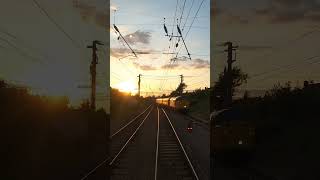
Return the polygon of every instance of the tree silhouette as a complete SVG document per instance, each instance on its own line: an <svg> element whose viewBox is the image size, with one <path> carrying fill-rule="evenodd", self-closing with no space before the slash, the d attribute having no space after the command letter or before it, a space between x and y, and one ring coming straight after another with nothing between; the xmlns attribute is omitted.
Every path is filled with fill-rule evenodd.
<svg viewBox="0 0 320 180"><path fill-rule="evenodd" d="M228 81L228 77L226 69L224 69L224 71L219 74L219 78L218 79L215 83L212 90L211 103L213 105L214 109L220 109L223 105L227 96ZM242 71L239 67L233 67L232 72L232 87L231 91L233 96L238 87L244 83L246 83L248 78L248 75Z"/></svg>
<svg viewBox="0 0 320 180"><path fill-rule="evenodd" d="M172 91L170 95L173 96L175 96L182 95L182 94L184 90L187 86L185 83L180 83L178 87L177 87L175 91Z"/></svg>
<svg viewBox="0 0 320 180"><path fill-rule="evenodd" d="M89 100L83 100L85 101L81 102L80 107L80 109L86 111L90 110L90 104Z"/></svg>
<svg viewBox="0 0 320 180"><path fill-rule="evenodd" d="M244 73L239 67L233 67L232 72L232 96L238 87L244 83L246 83L248 78L248 74ZM220 72L219 77L213 88L214 90L215 91L221 93L222 95L224 91L225 93L227 86L227 79L228 79L226 70L223 70L225 71L221 73Z"/></svg>

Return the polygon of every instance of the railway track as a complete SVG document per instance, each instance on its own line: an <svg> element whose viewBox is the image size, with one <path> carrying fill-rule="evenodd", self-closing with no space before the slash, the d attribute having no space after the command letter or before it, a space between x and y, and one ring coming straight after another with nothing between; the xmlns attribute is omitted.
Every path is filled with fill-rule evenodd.
<svg viewBox="0 0 320 180"><path fill-rule="evenodd" d="M189 117L187 114L173 111L169 108L170 109L164 109L172 121L172 123L180 137L181 142L183 142L186 152L188 152L190 160L198 175L199 179L204 180L210 180L210 158L209 160L210 153L210 149L209 151L210 146L209 141L210 143L210 130L207 124L201 122ZM191 126L191 131L186 129Z"/></svg>
<svg viewBox="0 0 320 180"><path fill-rule="evenodd" d="M117 180L148 180L152 179L157 180L199 180L198 176L182 144L178 135L173 126L170 119L164 109L155 108L150 106L144 111L117 132L110 136L112 143L110 151L110 158L103 162L99 166L108 168L96 168L90 173L93 174L98 173L98 171L108 171L110 176L106 179ZM92 176L95 178L82 178L85 179L102 179Z"/></svg>
<svg viewBox="0 0 320 180"><path fill-rule="evenodd" d="M161 112L158 108L158 127L157 144L156 163L155 180L159 179L160 180L198 180L199 178L186 152L184 147L181 142L179 137L175 130L174 126L172 124L170 119L164 109L161 109L163 115L161 119L160 116Z"/></svg>
<svg viewBox="0 0 320 180"><path fill-rule="evenodd" d="M114 159L121 149L125 144L132 135L139 126L140 125L142 121L144 121L147 116L144 116L151 107L152 110L152 105L150 105L142 112L125 125L117 131L110 136L111 141L110 156L111 157Z"/></svg>
<svg viewBox="0 0 320 180"><path fill-rule="evenodd" d="M134 131L121 148L116 154L109 164L110 168L110 180L121 180L128 179L144 180L142 179L149 180L152 176L153 172L152 165L151 167L153 161L152 156L154 148L155 143L155 133L154 131L155 125L153 121L150 121L151 117L150 115L154 110L153 106L135 129ZM153 137L152 132L154 135Z"/></svg>
<svg viewBox="0 0 320 180"><path fill-rule="evenodd" d="M162 109L156 108L155 114L154 114L146 121L152 110L146 115L143 121L132 136L132 138L128 139L126 146L123 150L119 152L115 159L110 164L112 171L110 180L131 179L148 180L152 179L159 180L197 180L199 179L187 154L166 112ZM148 143L141 148L141 142L145 142ZM156 132L154 137L150 132Z"/></svg>
<svg viewBox="0 0 320 180"><path fill-rule="evenodd" d="M101 179L106 176L106 171L110 171L109 165L109 162L113 160L122 147L130 137L139 125L143 119L143 115L146 114L147 110L151 108L152 108L152 104L151 104L142 112L136 116L126 124L118 130L111 135L109 136L110 142L111 140L109 151L109 156L107 157L85 175L81 178L81 180L92 179Z"/></svg>

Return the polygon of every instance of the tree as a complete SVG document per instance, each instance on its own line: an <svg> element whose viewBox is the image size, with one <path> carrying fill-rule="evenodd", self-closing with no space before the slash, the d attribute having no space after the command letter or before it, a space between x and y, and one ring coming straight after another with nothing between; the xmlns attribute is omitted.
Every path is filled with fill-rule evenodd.
<svg viewBox="0 0 320 180"><path fill-rule="evenodd" d="M247 90L244 92L243 99L247 100L249 97L249 92Z"/></svg>
<svg viewBox="0 0 320 180"><path fill-rule="evenodd" d="M81 102L80 107L81 110L83 110L87 111L91 109L90 106L90 104L89 100L83 100L85 101Z"/></svg>
<svg viewBox="0 0 320 180"><path fill-rule="evenodd" d="M182 95L182 94L184 90L187 86L185 83L180 83L178 87L177 87L175 91L172 91L170 95L173 96L175 96Z"/></svg>
<svg viewBox="0 0 320 180"><path fill-rule="evenodd" d="M7 87L7 84L4 80L0 80L0 88L4 88Z"/></svg>
<svg viewBox="0 0 320 180"><path fill-rule="evenodd" d="M232 72L232 95L234 95L234 93L237 89L237 87L238 87L244 83L246 83L248 78L248 74L244 73L241 69L237 67L233 67ZM219 94L223 94L225 91L227 87L227 81L228 79L226 69L225 71L219 74L219 76L218 80L213 87L214 91L219 92Z"/></svg>
<svg viewBox="0 0 320 180"><path fill-rule="evenodd" d="M227 95L228 82L228 78L226 69L221 73L220 72L219 77L218 79L213 87L213 89L211 98L211 102L215 108L216 109L218 109L222 107L224 102L225 102ZM238 87L244 83L246 83L248 78L248 75L241 70L241 69L237 67L233 67L232 72L232 87L231 92L233 96Z"/></svg>

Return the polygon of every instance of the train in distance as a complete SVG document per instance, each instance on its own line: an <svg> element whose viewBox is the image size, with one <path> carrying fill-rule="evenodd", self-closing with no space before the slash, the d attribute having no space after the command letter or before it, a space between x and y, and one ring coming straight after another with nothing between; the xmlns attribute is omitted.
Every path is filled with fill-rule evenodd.
<svg viewBox="0 0 320 180"><path fill-rule="evenodd" d="M177 97L172 97L158 98L157 97L156 102L158 105L173 109L174 110L179 111L185 113L189 110L190 106L190 100L183 96L175 96ZM193 126L193 122L191 121L190 121L187 126L186 129L189 133L192 133Z"/></svg>
<svg viewBox="0 0 320 180"><path fill-rule="evenodd" d="M186 97L182 96L175 96L177 97L172 97L158 98L156 99L156 103L159 105L171 108L175 110L183 112L187 112L188 111L190 106L190 102Z"/></svg>

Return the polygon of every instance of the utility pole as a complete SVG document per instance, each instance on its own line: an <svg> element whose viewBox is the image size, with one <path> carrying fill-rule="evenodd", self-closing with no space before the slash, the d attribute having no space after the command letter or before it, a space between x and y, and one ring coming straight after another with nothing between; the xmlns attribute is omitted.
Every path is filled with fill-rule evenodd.
<svg viewBox="0 0 320 180"><path fill-rule="evenodd" d="M143 75L140 74L136 77L138 77L138 97L140 97L140 91L141 77Z"/></svg>
<svg viewBox="0 0 320 180"><path fill-rule="evenodd" d="M182 88L180 92L180 94L181 96L183 92L183 88L182 85L184 80L184 76L182 75L180 75L180 88Z"/></svg>
<svg viewBox="0 0 320 180"><path fill-rule="evenodd" d="M99 45L103 45L100 41L94 40L92 43L92 45L86 47L92 49L92 59L90 67L91 81L91 97L90 106L92 110L95 110L96 88L96 64L98 64L98 60L96 52L97 50L97 44Z"/></svg>
<svg viewBox="0 0 320 180"><path fill-rule="evenodd" d="M182 84L184 79L182 78L184 78L183 75L180 75L180 84Z"/></svg>
<svg viewBox="0 0 320 180"><path fill-rule="evenodd" d="M233 59L233 51L234 51L239 47L237 46L233 46L233 43L231 42L226 42L225 41L224 46L227 46L227 49L225 50L227 53L227 68L226 72L227 82L226 94L225 101L225 105L227 106L231 105L232 101L232 89L233 84L232 69L232 63L236 61L237 60Z"/></svg>

